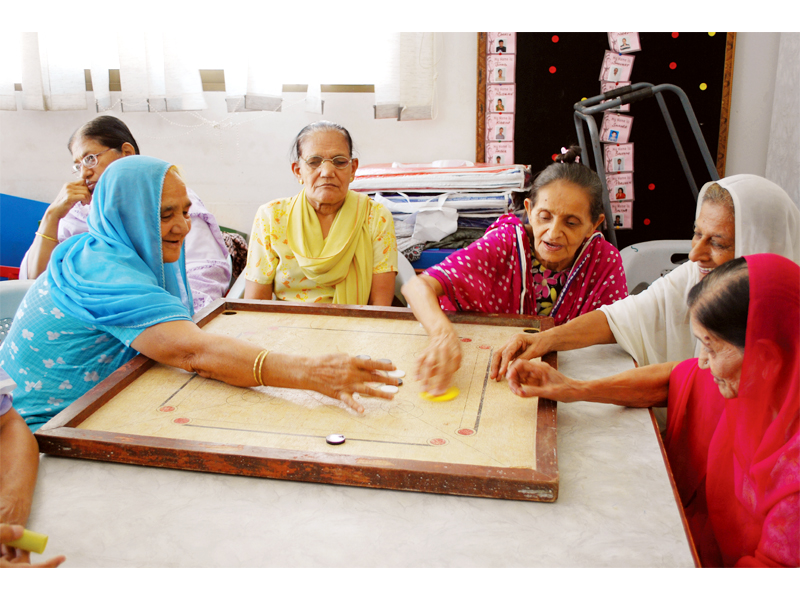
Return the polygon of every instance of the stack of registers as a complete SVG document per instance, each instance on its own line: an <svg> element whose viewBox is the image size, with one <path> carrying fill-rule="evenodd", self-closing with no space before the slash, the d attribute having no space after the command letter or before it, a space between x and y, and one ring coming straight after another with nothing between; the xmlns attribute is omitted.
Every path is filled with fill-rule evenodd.
<svg viewBox="0 0 800 600"><path fill-rule="evenodd" d="M349 189L367 194L388 209L393 216L399 251L405 255L415 268L426 268L442 259L448 253L467 246L482 236L490 225L499 217L514 211L515 198L522 198L532 185L530 168L523 165L504 165L474 164L461 161L438 161L431 164L379 164L360 167Z"/></svg>

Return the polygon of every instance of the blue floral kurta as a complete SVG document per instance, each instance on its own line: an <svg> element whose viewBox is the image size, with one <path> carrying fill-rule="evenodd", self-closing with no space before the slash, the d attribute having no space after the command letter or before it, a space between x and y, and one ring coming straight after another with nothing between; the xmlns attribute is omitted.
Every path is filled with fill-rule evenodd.
<svg viewBox="0 0 800 600"><path fill-rule="evenodd" d="M138 353L128 346L145 328L105 326L91 326L58 310L50 296L48 278L43 276L37 279L24 298L16 314L11 328L0 350L0 366L18 384L14 394L14 406L30 427L34 431ZM67 336L72 343L63 343Z"/></svg>

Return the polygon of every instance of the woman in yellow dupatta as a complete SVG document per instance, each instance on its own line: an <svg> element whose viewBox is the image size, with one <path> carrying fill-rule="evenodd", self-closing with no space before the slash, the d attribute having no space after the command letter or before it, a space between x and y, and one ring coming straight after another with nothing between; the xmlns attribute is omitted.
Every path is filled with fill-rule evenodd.
<svg viewBox="0 0 800 600"><path fill-rule="evenodd" d="M292 170L304 190L294 197L275 200L260 207L254 221L248 253L245 298L272 299L273 293L280 300L345 304L392 305L397 267L397 250L392 217L388 210L365 195L350 191L349 186L358 167L358 159L352 157L352 140L346 129L333 123L322 121L304 127L295 139Z"/></svg>

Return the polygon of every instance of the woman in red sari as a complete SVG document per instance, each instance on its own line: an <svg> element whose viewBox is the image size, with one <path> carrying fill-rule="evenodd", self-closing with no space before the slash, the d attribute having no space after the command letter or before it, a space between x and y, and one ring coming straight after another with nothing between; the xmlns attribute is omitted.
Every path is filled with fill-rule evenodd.
<svg viewBox="0 0 800 600"><path fill-rule="evenodd" d="M785 258L767 253L735 259L714 270L689 292L692 330L704 346L699 358L645 367L595 381L579 382L563 377L545 364L519 360L510 366L508 378L511 389L520 396L542 396L562 401L584 400L630 406L669 406L665 443L667 454L702 566L715 567L800 567L800 266Z"/></svg>
<svg viewBox="0 0 800 600"><path fill-rule="evenodd" d="M504 215L491 225L483 237L405 284L401 292L430 336L429 345L418 358L417 373L424 390L436 394L444 393L461 360L460 340L442 310L551 316L557 325L627 296L627 285L620 255L598 230L603 221L602 183L596 173L579 162L580 148L574 145L538 175L524 204L529 223L524 224L515 215Z"/></svg>

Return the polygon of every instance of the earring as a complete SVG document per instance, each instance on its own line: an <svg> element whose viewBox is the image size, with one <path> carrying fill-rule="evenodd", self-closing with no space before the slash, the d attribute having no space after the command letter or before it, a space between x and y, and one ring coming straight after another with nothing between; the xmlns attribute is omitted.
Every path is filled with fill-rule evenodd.
<svg viewBox="0 0 800 600"><path fill-rule="evenodd" d="M305 182L301 179L299 179L299 182L302 186L304 183Z"/></svg>

